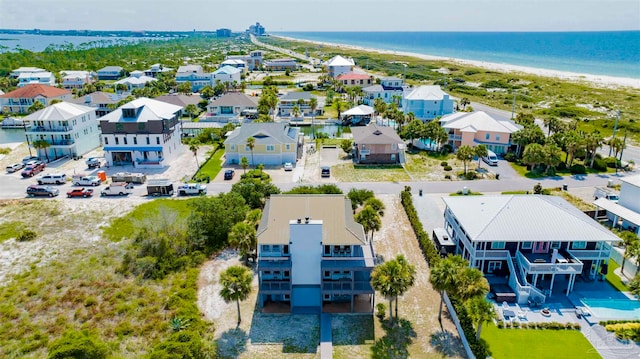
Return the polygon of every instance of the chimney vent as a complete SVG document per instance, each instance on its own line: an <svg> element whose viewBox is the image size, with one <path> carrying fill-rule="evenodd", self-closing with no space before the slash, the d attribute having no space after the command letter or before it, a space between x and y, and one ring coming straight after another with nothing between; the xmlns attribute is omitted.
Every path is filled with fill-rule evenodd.
<svg viewBox="0 0 640 359"><path fill-rule="evenodd" d="M305 217L305 224L308 224L309 222L310 217L309 219L309 217Z"/></svg>
<svg viewBox="0 0 640 359"><path fill-rule="evenodd" d="M297 218L297 223L300 224L301 224L302 221L301 218Z"/></svg>

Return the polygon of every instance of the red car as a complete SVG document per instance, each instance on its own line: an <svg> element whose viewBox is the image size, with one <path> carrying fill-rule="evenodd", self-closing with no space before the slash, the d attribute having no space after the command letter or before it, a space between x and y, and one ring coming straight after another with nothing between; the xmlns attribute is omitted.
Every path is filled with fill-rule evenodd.
<svg viewBox="0 0 640 359"><path fill-rule="evenodd" d="M41 172L45 169L46 165L45 163L40 162L33 164L27 165L21 173L22 177L32 177L37 174Z"/></svg>
<svg viewBox="0 0 640 359"><path fill-rule="evenodd" d="M85 188L77 188L71 190L67 192L67 196L68 198L77 197L84 197L84 198L92 196L93 192L93 189Z"/></svg>

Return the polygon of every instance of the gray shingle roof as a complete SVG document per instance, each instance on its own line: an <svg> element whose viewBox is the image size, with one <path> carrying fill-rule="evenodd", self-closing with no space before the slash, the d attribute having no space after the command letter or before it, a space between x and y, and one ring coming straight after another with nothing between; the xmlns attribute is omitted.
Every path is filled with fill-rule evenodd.
<svg viewBox="0 0 640 359"><path fill-rule="evenodd" d="M403 143L402 139L398 135L392 127L380 126L380 127L375 124L371 124L367 126L357 127L352 127L351 129L354 141L357 145L364 144L386 144Z"/></svg>
<svg viewBox="0 0 640 359"><path fill-rule="evenodd" d="M244 145L249 137L254 137L256 140L256 144L294 143L296 144L300 130L301 129L289 127L286 123L245 123L240 127L235 129L228 137L224 143L229 144Z"/></svg>
<svg viewBox="0 0 640 359"><path fill-rule="evenodd" d="M562 198L554 196L536 195L510 195L508 196L477 196L443 197L444 201L472 241L503 241L507 242L536 241L540 242L561 241L567 242L576 241L619 241L618 237Z"/></svg>
<svg viewBox="0 0 640 359"><path fill-rule="evenodd" d="M228 93L210 102L210 106L215 107L223 106L244 107L257 107L258 103L257 100L243 93Z"/></svg>

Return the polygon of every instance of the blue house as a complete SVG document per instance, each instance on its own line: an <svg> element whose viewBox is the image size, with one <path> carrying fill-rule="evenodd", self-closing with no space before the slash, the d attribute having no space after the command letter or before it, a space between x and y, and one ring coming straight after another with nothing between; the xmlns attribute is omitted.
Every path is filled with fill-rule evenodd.
<svg viewBox="0 0 640 359"><path fill-rule="evenodd" d="M177 72L176 77L176 81L177 85L188 82L191 84L191 91L196 92L206 86L213 86L212 73L205 73L201 65L186 65L184 66L180 66Z"/></svg>
<svg viewBox="0 0 640 359"><path fill-rule="evenodd" d="M438 117L448 114L453 113L454 109L454 102L449 95L442 91L439 86L421 86L411 89L405 90L402 100L402 109L405 114L412 112L417 119L426 120L432 120Z"/></svg>

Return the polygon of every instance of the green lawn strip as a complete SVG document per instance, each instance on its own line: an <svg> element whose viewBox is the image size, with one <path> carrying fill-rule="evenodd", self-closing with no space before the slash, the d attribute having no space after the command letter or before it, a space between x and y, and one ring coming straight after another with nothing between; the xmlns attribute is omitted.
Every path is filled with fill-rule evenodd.
<svg viewBox="0 0 640 359"><path fill-rule="evenodd" d="M618 275L614 273L615 270L621 266L616 262L612 260L609 261L608 271L606 276L606 280L614 287L618 290L621 291L629 291L629 288L623 283L621 279Z"/></svg>
<svg viewBox="0 0 640 359"><path fill-rule="evenodd" d="M350 163L335 165L331 167L332 176L340 181L351 182L396 182L411 181L405 170L400 166L392 166L394 165L384 166L375 165L369 166L355 166Z"/></svg>
<svg viewBox="0 0 640 359"><path fill-rule="evenodd" d="M225 151L223 149L219 149L203 164L202 164L200 168L194 177L195 178L199 178L208 177L211 179L215 178L222 168L222 162L221 158L224 154Z"/></svg>
<svg viewBox="0 0 640 359"><path fill-rule="evenodd" d="M492 323L483 328L481 337L488 342L493 358L498 359L509 358L530 359L553 359L557 358L572 359L602 358L582 333L576 330L549 330L527 329L499 329Z"/></svg>
<svg viewBox="0 0 640 359"><path fill-rule="evenodd" d="M124 238L131 238L135 233L136 229L142 225L147 218L151 218L161 210L167 210L175 212L181 217L189 215L190 209L188 204L190 200L161 199L157 199L152 201L142 204L129 213L120 217L113 219L108 227L103 227L103 238L107 239L114 242L120 241Z"/></svg>
<svg viewBox="0 0 640 359"><path fill-rule="evenodd" d="M513 162L509 162L512 168L520 175L527 178L541 178L550 177L543 172L535 171L530 171L526 165L521 165L517 163ZM565 170L556 170L556 176L569 176L574 175L567 169ZM587 174L599 174L604 172L592 169L586 166L586 170ZM615 169L609 168L603 173L615 173Z"/></svg>
<svg viewBox="0 0 640 359"><path fill-rule="evenodd" d="M26 228L26 224L22 222L18 221L11 221L0 224L0 243L11 238L16 238L20 232L22 230Z"/></svg>

